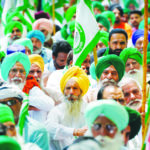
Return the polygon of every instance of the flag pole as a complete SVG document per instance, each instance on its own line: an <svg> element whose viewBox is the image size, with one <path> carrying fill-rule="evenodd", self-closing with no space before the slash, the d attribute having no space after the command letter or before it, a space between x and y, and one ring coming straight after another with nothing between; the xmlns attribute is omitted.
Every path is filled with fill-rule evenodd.
<svg viewBox="0 0 150 150"><path fill-rule="evenodd" d="M97 50L95 46L93 49L93 53L95 65L96 68L97 62Z"/></svg>
<svg viewBox="0 0 150 150"><path fill-rule="evenodd" d="M53 34L54 36L56 32L55 19L55 0L53 0L52 3L52 10L53 18L52 16L53 22Z"/></svg>
<svg viewBox="0 0 150 150"><path fill-rule="evenodd" d="M142 115L143 113L142 118L142 145L144 144L145 138L146 134L145 136L145 128L146 130L145 123L145 114L144 116L145 112L146 98L146 81L147 65L147 53L148 37L148 0L144 0L145 4L144 17L144 39L143 54L143 88L142 86L143 91L142 106Z"/></svg>

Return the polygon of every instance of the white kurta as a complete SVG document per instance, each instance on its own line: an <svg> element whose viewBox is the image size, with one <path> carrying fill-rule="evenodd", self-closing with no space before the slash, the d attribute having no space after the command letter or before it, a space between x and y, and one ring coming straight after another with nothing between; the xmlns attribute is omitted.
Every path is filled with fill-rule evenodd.
<svg viewBox="0 0 150 150"><path fill-rule="evenodd" d="M85 126L84 113L84 112L86 105L87 104L83 103L80 116L78 121L76 121L72 116L71 119L67 124L64 120L64 114L66 107L65 103L62 103L52 109L49 114L48 117L48 119L45 124L46 124L46 127L50 135L50 149L53 150L61 150L65 147L71 144L75 138L73 135L73 132L75 128L77 128L75 129L81 128Z"/></svg>

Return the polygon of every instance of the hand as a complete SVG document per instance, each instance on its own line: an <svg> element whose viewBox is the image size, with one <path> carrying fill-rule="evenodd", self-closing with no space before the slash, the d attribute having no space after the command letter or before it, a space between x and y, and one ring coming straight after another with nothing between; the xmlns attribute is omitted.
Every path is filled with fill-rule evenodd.
<svg viewBox="0 0 150 150"><path fill-rule="evenodd" d="M86 127L82 127L84 128L75 129L73 133L74 136L84 136L85 132L89 129Z"/></svg>

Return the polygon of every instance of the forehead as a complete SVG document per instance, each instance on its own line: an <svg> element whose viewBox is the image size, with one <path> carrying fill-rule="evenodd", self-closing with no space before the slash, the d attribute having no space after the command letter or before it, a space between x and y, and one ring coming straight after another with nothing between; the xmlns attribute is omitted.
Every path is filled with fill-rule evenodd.
<svg viewBox="0 0 150 150"><path fill-rule="evenodd" d="M129 63L135 62L139 63L134 59L128 58L126 62L126 64Z"/></svg>
<svg viewBox="0 0 150 150"><path fill-rule="evenodd" d="M139 14L135 13L133 14L132 15L131 13L130 18L135 17L141 17Z"/></svg>
<svg viewBox="0 0 150 150"><path fill-rule="evenodd" d="M34 37L33 38L32 36L31 41L42 42L40 40Z"/></svg>
<svg viewBox="0 0 150 150"><path fill-rule="evenodd" d="M41 70L41 69L38 65L33 63L34 64L31 64L30 70Z"/></svg>
<svg viewBox="0 0 150 150"><path fill-rule="evenodd" d="M141 37L137 39L136 44L139 42L143 42L144 41L144 37Z"/></svg>
<svg viewBox="0 0 150 150"><path fill-rule="evenodd" d="M17 27L14 27L12 31L14 31L19 30L20 31Z"/></svg>
<svg viewBox="0 0 150 150"><path fill-rule="evenodd" d="M63 52L59 52L57 58L62 59L66 59L68 54Z"/></svg>
<svg viewBox="0 0 150 150"><path fill-rule="evenodd" d="M113 33L111 36L110 41L114 41L119 40L117 41L121 40L126 41L126 38L124 34L122 33Z"/></svg>
<svg viewBox="0 0 150 150"><path fill-rule="evenodd" d="M104 73L106 71L117 72L117 71L113 65L110 66L103 71Z"/></svg>
<svg viewBox="0 0 150 150"><path fill-rule="evenodd" d="M111 86L111 85L107 87L104 89L104 92L108 95L116 95L123 94L122 90L121 89L121 88L115 86Z"/></svg>
<svg viewBox="0 0 150 150"><path fill-rule="evenodd" d="M21 69L25 70L23 65L19 62L15 62L17 63L11 68L13 69L15 68L18 69L16 68Z"/></svg>
<svg viewBox="0 0 150 150"><path fill-rule="evenodd" d="M10 98L0 99L1 103L3 101L8 101L13 99L14 100L20 100L15 97L8 97Z"/></svg>
<svg viewBox="0 0 150 150"><path fill-rule="evenodd" d="M68 80L66 84L65 88L68 87L75 87L80 88L79 84L76 82L74 78L72 78Z"/></svg>
<svg viewBox="0 0 150 150"><path fill-rule="evenodd" d="M137 84L136 82L132 81L131 81L126 84L127 85L122 86L123 92L133 92L131 91L135 89L139 90L140 90L140 89Z"/></svg>
<svg viewBox="0 0 150 150"><path fill-rule="evenodd" d="M120 11L116 8L112 11L115 13L120 13Z"/></svg>

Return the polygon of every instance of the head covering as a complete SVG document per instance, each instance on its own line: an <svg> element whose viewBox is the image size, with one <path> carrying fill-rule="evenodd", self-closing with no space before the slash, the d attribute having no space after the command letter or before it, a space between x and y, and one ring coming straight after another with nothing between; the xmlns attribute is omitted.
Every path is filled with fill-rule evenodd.
<svg viewBox="0 0 150 150"><path fill-rule="evenodd" d="M6 53L7 51L7 55L17 52L21 52L25 54L25 47L21 45L15 44L8 46Z"/></svg>
<svg viewBox="0 0 150 150"><path fill-rule="evenodd" d="M0 144L1 150L21 150L21 147L17 141L11 137L3 135L0 135Z"/></svg>
<svg viewBox="0 0 150 150"><path fill-rule="evenodd" d="M129 138L130 139L134 138L138 133L141 127L141 116L139 112L135 110L125 106L125 108L129 115L129 125L131 129L130 135Z"/></svg>
<svg viewBox="0 0 150 150"><path fill-rule="evenodd" d="M105 31L100 31L101 35L99 41L100 41L107 47L108 47L109 35L109 33Z"/></svg>
<svg viewBox="0 0 150 150"><path fill-rule="evenodd" d="M131 47L127 48L126 48L121 51L120 56L120 58L124 61L125 65L126 63L128 59L128 58L136 60L141 66L142 64L142 57L141 53L136 49L138 48L134 48Z"/></svg>
<svg viewBox="0 0 150 150"><path fill-rule="evenodd" d="M104 16L108 18L107 19L109 18L111 21L113 26L115 22L115 14L111 11L105 11L102 13L100 14Z"/></svg>
<svg viewBox="0 0 150 150"><path fill-rule="evenodd" d="M19 62L23 65L26 72L26 78L28 74L30 69L30 64L31 66L29 59L27 55L20 52L16 52L11 54L7 56L6 56L1 66L1 74L4 80L7 81L9 72L11 69L16 63L17 62Z"/></svg>
<svg viewBox="0 0 150 150"><path fill-rule="evenodd" d="M94 8L98 8L102 13L104 11L104 7L101 3L101 2L96 1L92 1L93 10Z"/></svg>
<svg viewBox="0 0 150 150"><path fill-rule="evenodd" d="M32 55L33 51L33 46L32 41L28 38L22 38L17 40L16 40L12 43L14 44L23 45L21 46L28 47L30 50Z"/></svg>
<svg viewBox="0 0 150 150"><path fill-rule="evenodd" d="M133 33L132 38L132 42L135 47L136 42L140 37L144 37L144 30L140 29L138 30L137 30ZM148 33L148 41L150 41L150 33Z"/></svg>
<svg viewBox="0 0 150 150"><path fill-rule="evenodd" d="M29 60L30 58L31 65L34 64L35 64L41 68L42 72L44 72L44 61L42 57L40 55L36 54L31 54L33 55L29 55Z"/></svg>
<svg viewBox="0 0 150 150"><path fill-rule="evenodd" d="M69 79L73 78L79 85L82 91L82 96L85 95L88 90L89 86L89 80L87 74L80 68L76 66L74 66L72 67L66 71L62 78L61 79L60 84L60 88L63 94L64 92L64 90L67 83Z"/></svg>
<svg viewBox="0 0 150 150"><path fill-rule="evenodd" d="M145 22L144 18L140 23L138 29L144 29L144 20ZM148 25L150 25L150 18L148 18Z"/></svg>
<svg viewBox="0 0 150 150"><path fill-rule="evenodd" d="M130 13L130 9L126 8L123 9L124 14L129 14Z"/></svg>
<svg viewBox="0 0 150 150"><path fill-rule="evenodd" d="M41 10L42 11L39 11L34 14L34 16L36 20L42 18L50 19L50 15L47 13Z"/></svg>
<svg viewBox="0 0 150 150"><path fill-rule="evenodd" d="M69 8L67 10L64 16L65 16L65 18L67 22L71 21L72 18L76 12L76 5L74 5Z"/></svg>
<svg viewBox="0 0 150 150"><path fill-rule="evenodd" d="M71 33L74 31L75 31L75 20L71 21L69 23L69 29Z"/></svg>
<svg viewBox="0 0 150 150"><path fill-rule="evenodd" d="M139 8L139 5L136 0L125 0L125 8L129 8L129 5L132 4L137 8Z"/></svg>
<svg viewBox="0 0 150 150"><path fill-rule="evenodd" d="M96 73L97 78L100 79L101 75L105 69L112 65L114 66L118 73L119 78L119 82L121 80L124 74L125 70L125 65L124 63L119 56L112 54L110 55L104 56L99 59L97 64L96 67L95 71Z"/></svg>
<svg viewBox="0 0 150 150"><path fill-rule="evenodd" d="M7 34L12 32L13 28L15 28L15 27L19 29L22 34L23 32L23 26L20 22L16 21L10 21L5 27L4 34L7 35Z"/></svg>
<svg viewBox="0 0 150 150"><path fill-rule="evenodd" d="M33 30L39 30L43 29L47 30L51 35L53 31L53 26L51 22L49 22L51 21L45 18L41 18L37 20L33 23Z"/></svg>
<svg viewBox="0 0 150 150"><path fill-rule="evenodd" d="M4 51L0 51L0 59L1 59L6 56L5 52Z"/></svg>
<svg viewBox="0 0 150 150"><path fill-rule="evenodd" d="M120 105L120 104L113 100L99 100L101 101L96 101L89 103L85 112L85 119L89 129L91 129L92 126L97 117L100 117L98 116L102 115L106 117L114 123L117 127L119 131L121 131L127 127L129 121L129 117L127 112L124 107L125 106Z"/></svg>
<svg viewBox="0 0 150 150"><path fill-rule="evenodd" d="M41 41L42 44L42 46L45 40L45 37L43 33L39 30L33 30L29 32L28 31L27 38L29 38L30 39L34 37L35 38L36 38Z"/></svg>
<svg viewBox="0 0 150 150"><path fill-rule="evenodd" d="M15 123L14 118L13 112L12 111L7 105L1 104L0 105L0 123L4 123L9 121L13 123Z"/></svg>
<svg viewBox="0 0 150 150"><path fill-rule="evenodd" d="M150 64L150 51L148 51L147 54L147 64Z"/></svg>
<svg viewBox="0 0 150 150"><path fill-rule="evenodd" d="M104 26L107 30L108 32L110 28L110 23L108 19L106 19L108 18L102 15L103 14L100 14L96 15L96 21Z"/></svg>

